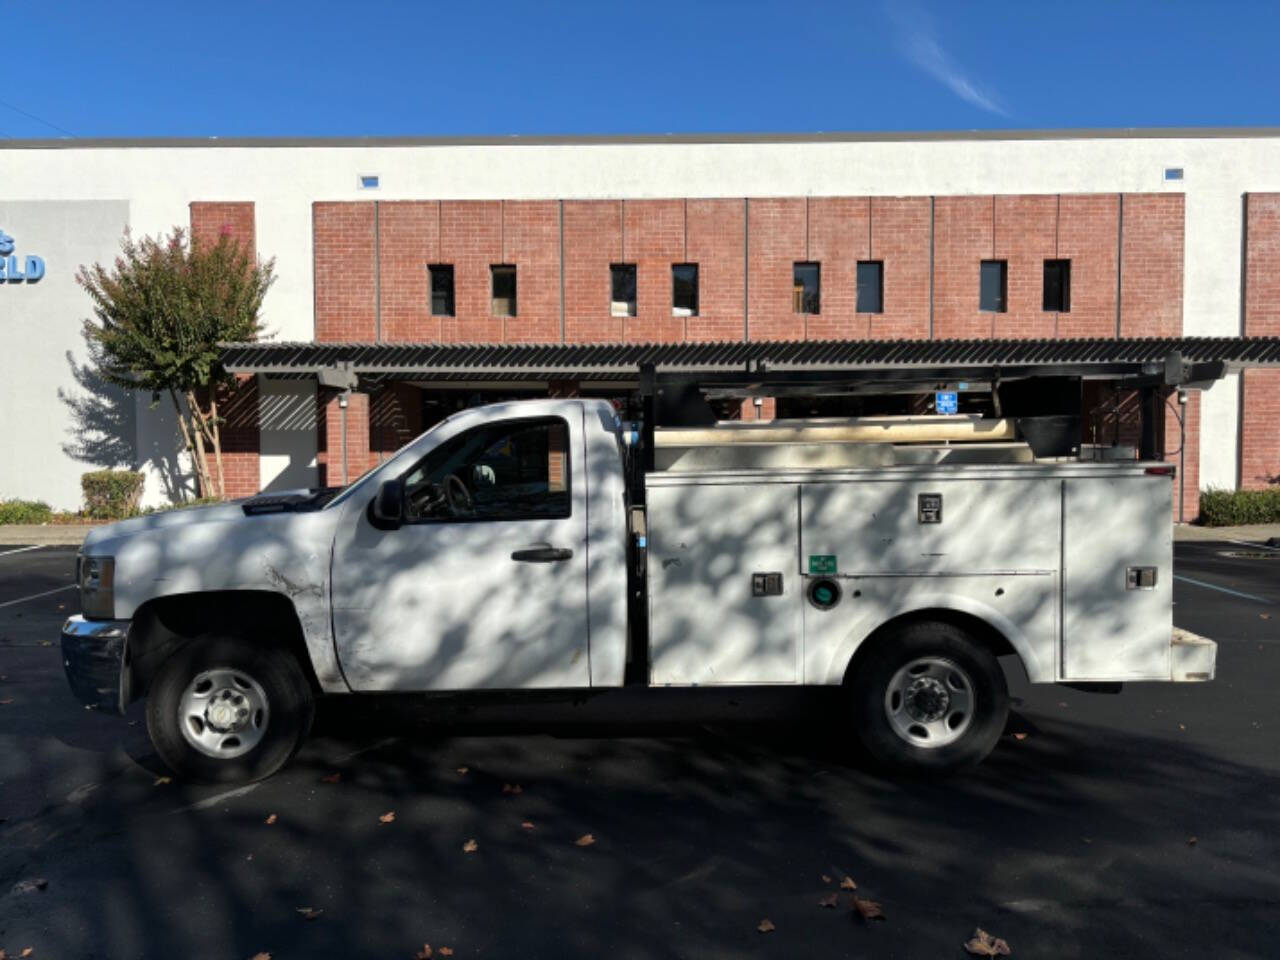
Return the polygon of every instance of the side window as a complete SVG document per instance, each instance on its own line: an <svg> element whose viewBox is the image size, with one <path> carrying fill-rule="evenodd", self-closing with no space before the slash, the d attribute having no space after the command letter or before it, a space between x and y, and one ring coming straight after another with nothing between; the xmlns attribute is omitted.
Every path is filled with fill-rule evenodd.
<svg viewBox="0 0 1280 960"><path fill-rule="evenodd" d="M569 433L567 423L558 417L532 420L506 421L474 428L446 441L415 466L405 479L405 514L408 522L537 519L567 517L571 514L569 479Z"/></svg>

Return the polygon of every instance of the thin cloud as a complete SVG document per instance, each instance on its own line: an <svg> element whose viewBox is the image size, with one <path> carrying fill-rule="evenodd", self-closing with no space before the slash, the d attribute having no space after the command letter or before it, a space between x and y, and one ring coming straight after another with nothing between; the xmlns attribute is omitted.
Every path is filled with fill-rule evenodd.
<svg viewBox="0 0 1280 960"><path fill-rule="evenodd" d="M978 86L940 45L935 36L929 18L921 11L916 10L906 13L901 8L888 11L899 32L899 50L907 60L943 84L962 100L988 112L1004 117L1011 116L994 92Z"/></svg>

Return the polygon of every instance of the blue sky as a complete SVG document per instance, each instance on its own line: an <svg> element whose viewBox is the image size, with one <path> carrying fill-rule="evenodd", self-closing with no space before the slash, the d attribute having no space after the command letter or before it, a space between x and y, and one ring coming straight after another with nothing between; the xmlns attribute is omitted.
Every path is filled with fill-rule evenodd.
<svg viewBox="0 0 1280 960"><path fill-rule="evenodd" d="M1280 124L1276 41L1280 36L1280 5L1262 3L1123 2L1099 0L928 3L666 2L509 3L263 0L259 2L79 2L1 2L0 136L315 136L882 130L1233 125Z"/></svg>

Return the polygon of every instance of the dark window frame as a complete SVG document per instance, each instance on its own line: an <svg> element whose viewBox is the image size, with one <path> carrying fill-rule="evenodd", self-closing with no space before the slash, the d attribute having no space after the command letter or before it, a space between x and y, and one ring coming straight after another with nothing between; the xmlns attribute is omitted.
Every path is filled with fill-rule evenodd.
<svg viewBox="0 0 1280 960"><path fill-rule="evenodd" d="M410 518L407 513L402 523L407 526L441 525L445 524L525 522L566 519L573 516L572 454L573 438L568 421L563 417L555 415L507 419L476 425L452 436L424 455L396 479L404 489L408 479L433 457L450 444L482 430L490 430L497 426L512 428L510 432L516 432L516 429L545 424L551 427L558 426L564 430L564 511L555 513L496 517L430 517ZM407 488L403 493L403 502L407 503Z"/></svg>
<svg viewBox="0 0 1280 960"><path fill-rule="evenodd" d="M1042 308L1044 312L1070 313L1071 309L1071 260L1067 258L1054 258L1044 260L1042 300ZM1056 299L1051 298L1051 290L1057 294Z"/></svg>
<svg viewBox="0 0 1280 960"><path fill-rule="evenodd" d="M856 262L855 283L855 312L861 314L884 314L884 260L861 260ZM875 277L874 288L875 306L864 308L864 286L863 279L864 267L875 268Z"/></svg>
<svg viewBox="0 0 1280 960"><path fill-rule="evenodd" d="M638 269L636 263L610 263L610 316L635 317L638 312ZM629 272L630 278L631 297L627 298L617 297L619 276ZM619 303L625 303L629 305L627 313L616 313L614 305Z"/></svg>
<svg viewBox="0 0 1280 960"><path fill-rule="evenodd" d="M671 275L672 285L671 307L673 316L700 316L700 265L695 262L672 263ZM681 270L692 270L691 286L692 290L692 306L681 306L677 301L677 294L679 287L676 273Z"/></svg>
<svg viewBox="0 0 1280 960"><path fill-rule="evenodd" d="M821 315L821 261L793 261L793 295L792 310L793 314L816 316ZM796 302L797 287L802 287L807 289L807 285L800 279L801 271L808 272L811 268L815 282L812 297L806 292L799 293L799 303ZM807 309L812 304L813 309Z"/></svg>
<svg viewBox="0 0 1280 960"><path fill-rule="evenodd" d="M456 317L456 273L454 264L437 263L428 265L429 279L429 289L431 316L436 317ZM441 312L436 310L436 280L437 276L448 278L448 290L440 292L447 297L446 304L447 310Z"/></svg>
<svg viewBox="0 0 1280 960"><path fill-rule="evenodd" d="M490 264L490 315L497 317L518 317L518 269L516 264L506 263ZM499 298L498 293L498 278L501 275L505 276L509 275L511 279L511 296L507 298ZM498 312L496 302L500 299L510 299L510 312Z"/></svg>
<svg viewBox="0 0 1280 960"><path fill-rule="evenodd" d="M980 262L980 273L979 312L1008 313L1008 261L1004 259L985 259ZM995 296L994 305L990 305L991 301L987 280L989 273L989 267L999 267L999 289Z"/></svg>

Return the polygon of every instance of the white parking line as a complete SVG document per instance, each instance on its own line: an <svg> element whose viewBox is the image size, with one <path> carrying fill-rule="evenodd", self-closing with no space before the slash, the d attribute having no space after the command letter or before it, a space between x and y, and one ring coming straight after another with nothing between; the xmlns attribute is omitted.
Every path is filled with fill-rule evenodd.
<svg viewBox="0 0 1280 960"><path fill-rule="evenodd" d="M47 545L41 544L21 547L0 552L0 557L6 556L42 548Z"/></svg>
<svg viewBox="0 0 1280 960"><path fill-rule="evenodd" d="M1181 575L1174 575L1175 581L1181 581L1204 588L1221 592L1238 597L1251 600L1269 605L1274 603L1274 601L1201 581L1197 580Z"/></svg>
<svg viewBox="0 0 1280 960"><path fill-rule="evenodd" d="M1226 542L1247 547L1272 551L1276 552L1280 552L1280 548L1270 546L1262 543L1227 539L1223 542Z"/></svg>
<svg viewBox="0 0 1280 960"><path fill-rule="evenodd" d="M77 584L69 584L61 587L20 598L3 602L0 602L0 608L3 608L37 599L55 594L63 591L77 589Z"/></svg>

